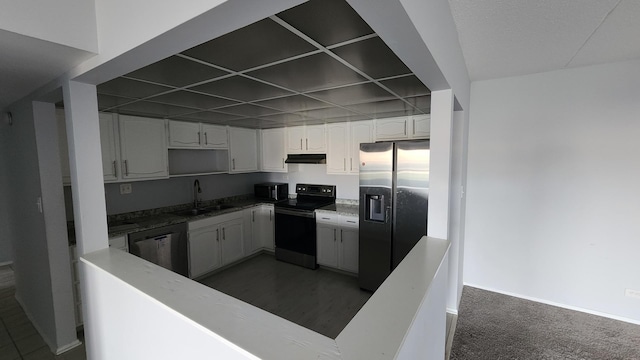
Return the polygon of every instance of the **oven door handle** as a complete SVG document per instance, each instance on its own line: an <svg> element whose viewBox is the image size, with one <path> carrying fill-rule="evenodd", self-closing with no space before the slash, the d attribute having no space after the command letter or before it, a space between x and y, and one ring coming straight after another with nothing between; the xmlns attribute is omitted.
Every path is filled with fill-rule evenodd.
<svg viewBox="0 0 640 360"><path fill-rule="evenodd" d="M309 218L315 218L315 212L313 211L309 212L305 211L299 211L280 208L276 207L275 210L276 215L279 214L295 216Z"/></svg>

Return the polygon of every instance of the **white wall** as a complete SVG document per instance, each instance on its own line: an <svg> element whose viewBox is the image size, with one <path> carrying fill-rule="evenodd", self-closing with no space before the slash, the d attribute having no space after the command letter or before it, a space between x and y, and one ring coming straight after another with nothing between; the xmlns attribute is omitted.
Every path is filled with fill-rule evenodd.
<svg viewBox="0 0 640 360"><path fill-rule="evenodd" d="M66 0L48 1L26 0L15 1L3 0L0 4L0 30L4 30L92 52L98 52L98 42L96 22L96 10L94 1L76 0Z"/></svg>
<svg viewBox="0 0 640 360"><path fill-rule="evenodd" d="M640 301L625 296L625 288L640 290L640 220L640 168L638 160L640 143L640 60L473 83L469 137L468 186L464 279L467 284L632 320L640 323Z"/></svg>
<svg viewBox="0 0 640 360"><path fill-rule="evenodd" d="M0 199L4 199L0 203L0 265L6 264L11 262L13 257L13 252L11 242L13 236L11 222L9 217L11 212L11 208L9 200L10 195L9 184L10 180L9 175L8 161L9 155L9 136L11 128L4 114L0 117Z"/></svg>
<svg viewBox="0 0 640 360"><path fill-rule="evenodd" d="M66 270L70 274L68 259L65 264L59 255L61 251L67 251L67 244L49 243L47 239L47 229L45 220L37 205L38 198L43 197L41 179L48 180L41 176L39 165L39 150L36 144L36 131L34 123L34 112L41 112L41 108L30 102L22 102L11 109L14 120L13 125L6 130L7 147L13 151L1 154L7 163L9 174L8 190L10 194L6 201L8 209L8 220L12 225L14 230L12 240L16 286L16 297L22 306L25 312L47 344L54 350L68 345L68 333L60 333L60 321L65 322L63 312L58 301L65 298L65 289L70 290L70 277L65 279L62 274ZM49 151L46 147L52 143L43 143L41 151ZM47 207L55 207L55 201L46 203ZM61 285L65 280L69 282L66 287ZM57 149L50 153L57 157ZM59 245L64 248L50 249ZM51 106L51 114L53 119L53 106ZM71 331L75 337L73 330L74 324ZM53 140L55 146L56 136Z"/></svg>
<svg viewBox="0 0 640 360"><path fill-rule="evenodd" d="M358 200L359 196L359 175L334 175L326 173L326 164L288 164L288 173L269 173L267 181L284 182L289 184L289 194L295 194L295 185L298 183L336 185L336 195L338 199L343 199Z"/></svg>
<svg viewBox="0 0 640 360"><path fill-rule="evenodd" d="M199 180L202 192L199 196L201 200L209 200L238 195L253 194L254 190L254 184L267 181L267 173L252 173L248 174L236 174L230 175L226 174L191 177L183 177L159 180L132 182L132 193L120 195L120 183L111 183L105 184L105 191L107 206L107 214L111 215L121 213L155 208L189 203L193 201L193 186L195 178Z"/></svg>

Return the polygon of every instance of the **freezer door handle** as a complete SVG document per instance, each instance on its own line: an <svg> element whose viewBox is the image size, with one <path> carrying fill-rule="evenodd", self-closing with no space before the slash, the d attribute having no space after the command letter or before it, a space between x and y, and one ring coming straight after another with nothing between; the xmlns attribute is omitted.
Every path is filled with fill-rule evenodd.
<svg viewBox="0 0 640 360"><path fill-rule="evenodd" d="M390 217L390 213L391 207L389 206L387 206L385 212L385 223L389 223Z"/></svg>

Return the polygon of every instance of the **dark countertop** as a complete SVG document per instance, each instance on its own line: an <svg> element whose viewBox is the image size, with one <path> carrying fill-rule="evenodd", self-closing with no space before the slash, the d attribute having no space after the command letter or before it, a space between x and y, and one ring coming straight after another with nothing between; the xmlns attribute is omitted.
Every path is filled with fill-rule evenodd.
<svg viewBox="0 0 640 360"><path fill-rule="evenodd" d="M231 201L209 201L202 202L201 208L209 209L206 213L196 215L184 214L192 208L192 204L185 204L163 208L146 210L108 216L108 234L109 238L126 235L132 233L206 218L244 210L245 209L264 204L274 204L271 202L251 197L236 197ZM75 229L72 221L67 223L68 233L69 245L75 245ZM220 205L224 206L221 208L215 208Z"/></svg>

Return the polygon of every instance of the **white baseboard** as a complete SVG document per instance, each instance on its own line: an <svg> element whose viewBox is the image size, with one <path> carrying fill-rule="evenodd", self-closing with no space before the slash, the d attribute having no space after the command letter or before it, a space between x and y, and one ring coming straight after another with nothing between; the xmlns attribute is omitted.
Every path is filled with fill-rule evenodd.
<svg viewBox="0 0 640 360"><path fill-rule="evenodd" d="M578 307L555 302L533 297L523 295L509 292L465 282L463 286L467 286L514 297L519 298L544 304L558 307L589 314L629 323L640 325L640 320L637 320L610 314Z"/></svg>
<svg viewBox="0 0 640 360"><path fill-rule="evenodd" d="M38 324L34 321L32 316L26 308L20 298L20 297L16 291L15 299L21 307L27 317L38 333L51 350L53 352L57 355L72 349L82 344L77 338L69 344L57 347L54 342L49 339L42 330Z"/></svg>
<svg viewBox="0 0 640 360"><path fill-rule="evenodd" d="M73 349L83 344L82 343L82 342L77 339L76 340L69 344L58 347L55 354L58 355Z"/></svg>

